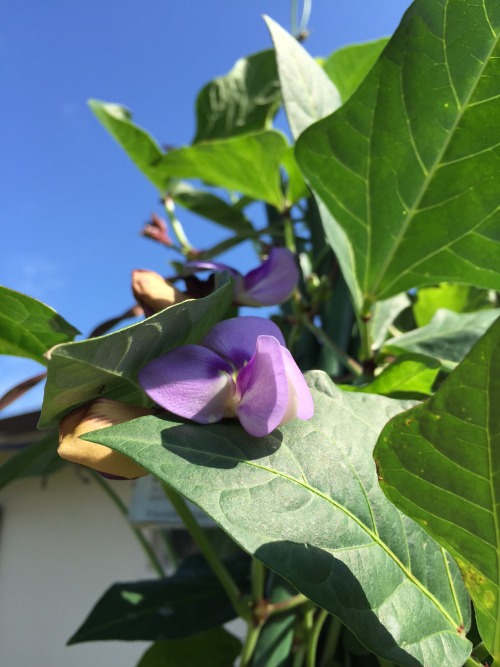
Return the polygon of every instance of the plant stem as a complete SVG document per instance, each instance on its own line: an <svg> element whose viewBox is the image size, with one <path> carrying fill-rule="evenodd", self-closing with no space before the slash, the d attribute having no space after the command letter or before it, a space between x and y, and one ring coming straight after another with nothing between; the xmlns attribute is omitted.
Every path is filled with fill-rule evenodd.
<svg viewBox="0 0 500 667"><path fill-rule="evenodd" d="M197 545L224 589L230 600L237 614L248 621L251 619L251 609L241 600L241 594L234 580L227 569L214 550L204 531L199 525L184 499L175 491L170 487L162 483L162 486L167 497L183 522L187 530Z"/></svg>
<svg viewBox="0 0 500 667"><path fill-rule="evenodd" d="M394 663L393 662L377 656L377 661L380 667L394 667Z"/></svg>
<svg viewBox="0 0 500 667"><path fill-rule="evenodd" d="M475 658L480 661L485 659L490 655L488 650L485 646L483 641L481 643L474 647L472 651L472 657Z"/></svg>
<svg viewBox="0 0 500 667"><path fill-rule="evenodd" d="M317 646L320 634L324 624L329 614L326 610L321 609L319 612L309 633L307 645L307 652L306 663L307 667L315 667L316 663Z"/></svg>
<svg viewBox="0 0 500 667"><path fill-rule="evenodd" d="M270 616L287 611L306 603L311 601L308 598L302 594L298 594L290 598L281 602L273 603L269 603L266 607L267 614Z"/></svg>
<svg viewBox="0 0 500 667"><path fill-rule="evenodd" d="M187 255L193 248L188 239L181 223L177 218L175 214L175 206L173 200L170 196L167 196L164 201L165 208L174 234L178 240L182 254Z"/></svg>
<svg viewBox="0 0 500 667"><path fill-rule="evenodd" d="M330 616L330 622L323 651L321 663L321 667L326 667L331 664L334 658L343 624L336 616Z"/></svg>
<svg viewBox="0 0 500 667"><path fill-rule="evenodd" d="M240 658L240 667L248 667L252 658L262 626L261 624L257 624L251 619L247 621L247 632L245 641Z"/></svg>
<svg viewBox="0 0 500 667"><path fill-rule="evenodd" d="M303 316L302 321L305 327L322 343L328 346L338 361L351 371L356 377L361 377L363 374L363 368L356 360L351 357L334 342L324 331L313 324L307 316Z"/></svg>
<svg viewBox="0 0 500 667"><path fill-rule="evenodd" d="M103 477L93 470L89 469L89 472L95 481L106 493L127 521L131 529L144 551L152 567L160 577L165 577L165 571L153 549L147 539L145 538L140 529L132 525L128 519L128 509L121 499L106 481Z"/></svg>
<svg viewBox="0 0 500 667"><path fill-rule="evenodd" d="M266 571L265 566L260 561L253 557L251 565L251 576L252 598L255 605L264 599L264 590Z"/></svg>
<svg viewBox="0 0 500 667"><path fill-rule="evenodd" d="M477 661L471 656L467 660L464 664L464 667L481 667L482 663ZM500 663L496 662L495 664L495 662L490 666L493 667L499 667Z"/></svg>

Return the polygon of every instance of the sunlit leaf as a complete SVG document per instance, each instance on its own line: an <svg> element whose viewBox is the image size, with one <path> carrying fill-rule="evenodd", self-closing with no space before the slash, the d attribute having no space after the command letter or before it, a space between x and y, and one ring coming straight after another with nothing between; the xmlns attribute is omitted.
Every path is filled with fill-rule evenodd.
<svg viewBox="0 0 500 667"><path fill-rule="evenodd" d="M396 398L411 397L408 395L420 395L427 396L432 393L432 388L442 365L436 360L423 355L411 354L404 354L393 362L369 384L362 389L363 392L380 394Z"/></svg>
<svg viewBox="0 0 500 667"><path fill-rule="evenodd" d="M40 301L0 285L0 354L30 358L46 366L47 360L44 354L54 346L71 340L80 332L71 325L51 308Z"/></svg>
<svg viewBox="0 0 500 667"><path fill-rule="evenodd" d="M399 512L380 491L371 451L382 428L389 419L410 404L375 395L340 392L324 373L311 374L316 416L308 422L296 420L263 438L250 437L235 421L204 426L151 416L84 436L106 445L131 457L202 508L246 550L257 557L321 607L339 617L370 650L400 665L411 667L415 665L461 667L471 650L461 627L468 627L468 601L460 574L452 559L416 524Z"/></svg>
<svg viewBox="0 0 500 667"><path fill-rule="evenodd" d="M434 316L429 324L427 325L392 338L385 342L383 349L388 352L398 353L402 350L436 358L448 367L452 367L462 360L474 344L500 315L500 309L493 309L461 314L444 309L439 309Z"/></svg>
<svg viewBox="0 0 500 667"><path fill-rule="evenodd" d="M332 115L308 128L297 141L296 158L303 172L347 236L354 253L356 278L365 299L365 313L373 302L415 287L448 281L500 289L500 206L498 137L500 133L500 51L497 38L500 28L500 5L495 2L475 2L471 0L416 0L405 14L402 23L365 80L347 103Z"/></svg>
<svg viewBox="0 0 500 667"><path fill-rule="evenodd" d="M97 100L89 100L89 106L100 122L113 137L136 165L150 180L157 187L163 191L168 185L169 179L158 173L157 166L164 152L150 134L132 122L132 116L129 110L118 104L104 102Z"/></svg>
<svg viewBox="0 0 500 667"><path fill-rule="evenodd" d="M280 102L280 92L274 51L268 49L237 61L231 71L226 75L215 79L204 87L199 93L196 103L197 127L195 142L232 137L240 134L268 128Z"/></svg>
<svg viewBox="0 0 500 667"><path fill-rule="evenodd" d="M500 547L500 321L497 321L444 383L431 399L392 420L381 433L375 452L380 469L382 487L389 498L406 513L417 521L456 557L475 606L477 623L482 638L495 660L500 659L500 574L498 566Z"/></svg>
<svg viewBox="0 0 500 667"><path fill-rule="evenodd" d="M322 64L324 69L337 88L341 96L343 103L347 101L365 78L373 66L388 42L388 38L382 38L377 40L359 44L348 45L336 51L326 58Z"/></svg>
<svg viewBox="0 0 500 667"><path fill-rule="evenodd" d="M416 323L419 327L429 324L438 309L442 308L456 312L469 312L477 310L482 307L491 307L488 297L488 291L464 285L443 283L442 285L418 289L417 299L413 306L413 312Z"/></svg>

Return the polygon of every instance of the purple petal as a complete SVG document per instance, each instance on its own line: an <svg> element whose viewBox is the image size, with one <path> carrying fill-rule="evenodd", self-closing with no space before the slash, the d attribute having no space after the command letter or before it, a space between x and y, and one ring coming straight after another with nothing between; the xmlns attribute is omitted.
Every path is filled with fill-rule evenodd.
<svg viewBox="0 0 500 667"><path fill-rule="evenodd" d="M299 280L299 275L294 254L286 248L272 248L267 260L244 276L243 289L236 291L236 301L241 304L253 306L268 305L275 305L283 302L290 297Z"/></svg>
<svg viewBox="0 0 500 667"><path fill-rule="evenodd" d="M236 407L237 416L245 430L252 435L259 437L269 434L280 424L286 412L288 404L288 380L282 354L283 348L275 337L267 335L262 335L257 338L255 353L247 364L239 373L236 384L237 394L241 397Z"/></svg>
<svg viewBox="0 0 500 667"><path fill-rule="evenodd" d="M297 417L302 420L308 420L314 415L314 405L311 393L303 375L288 349L282 347L282 355L286 373L288 380L289 392L288 407L287 412L281 424L286 423L295 417Z"/></svg>
<svg viewBox="0 0 500 667"><path fill-rule="evenodd" d="M190 261L185 264L183 268L193 270L190 273L202 271L206 270L210 270L219 272L224 271L228 271L233 278L241 277L241 274L235 269L229 266L222 263L206 261Z"/></svg>
<svg viewBox="0 0 500 667"><path fill-rule="evenodd" d="M202 423L211 423L222 419L230 410L235 392L235 384L231 376L232 368L219 356L207 348L196 345L187 345L173 350L165 355L150 362L139 371L139 382L150 398L163 408L177 415Z"/></svg>
<svg viewBox="0 0 500 667"><path fill-rule="evenodd" d="M255 352L257 340L260 335L274 336L280 344L285 345L283 336L277 325L265 318L249 316L224 320L216 325L203 340L201 344L229 361L237 369L241 369L245 363L251 359Z"/></svg>

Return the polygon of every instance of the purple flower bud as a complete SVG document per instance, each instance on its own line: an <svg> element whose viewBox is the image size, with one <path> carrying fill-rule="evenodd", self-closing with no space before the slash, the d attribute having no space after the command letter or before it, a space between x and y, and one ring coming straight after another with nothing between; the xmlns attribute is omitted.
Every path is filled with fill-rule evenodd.
<svg viewBox="0 0 500 667"><path fill-rule="evenodd" d="M229 272L235 283L235 291L234 302L239 305L256 306L269 306L281 303L290 297L298 282L299 275L294 255L287 248L272 248L269 253L268 258L258 267L249 272L244 276L235 269L221 263L205 261L195 261L185 264L186 268L197 271L208 270L221 271L225 270Z"/></svg>
<svg viewBox="0 0 500 667"><path fill-rule="evenodd" d="M313 416L314 408L311 394L303 376L285 345L283 337L277 326L269 320L257 317L241 317L223 321L215 326L199 345L187 345L173 350L143 367L139 373L139 382L151 399L168 411L199 423L209 424L227 417L237 417L246 431L257 437L263 436L296 417L306 420Z"/></svg>

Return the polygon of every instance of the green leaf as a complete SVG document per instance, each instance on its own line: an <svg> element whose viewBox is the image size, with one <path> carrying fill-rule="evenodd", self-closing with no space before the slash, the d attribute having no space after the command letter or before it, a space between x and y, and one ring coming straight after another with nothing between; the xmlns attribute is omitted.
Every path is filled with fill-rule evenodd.
<svg viewBox="0 0 500 667"><path fill-rule="evenodd" d="M491 307L486 290L481 290L469 286L454 284L447 284L445 283L438 286L418 289L417 302L413 305L413 311L416 323L420 328L428 324L439 308L444 308L456 312L468 312L476 310L482 307Z"/></svg>
<svg viewBox="0 0 500 667"><path fill-rule="evenodd" d="M196 103L197 130L194 142L225 138L269 128L273 117L280 103L280 92L274 51L266 50L238 60L231 71L226 75L215 79L200 90Z"/></svg>
<svg viewBox="0 0 500 667"><path fill-rule="evenodd" d="M241 650L241 642L235 637L222 628L218 628L213 630L184 639L158 642L148 649L139 662L136 667L201 667L228 667L233 664Z"/></svg>
<svg viewBox="0 0 500 667"><path fill-rule="evenodd" d="M383 344L388 334L389 329L398 316L407 308L412 304L406 293L402 293L386 300L377 302L375 305L370 327L372 339L372 348L377 351Z"/></svg>
<svg viewBox="0 0 500 667"><path fill-rule="evenodd" d="M212 185L239 192L250 197L270 203L280 209L284 207L284 198L281 191L279 167L288 147L285 137L277 131L267 130L256 133L201 143L169 151L163 156L157 166L158 172L166 181L170 178L189 178L200 179Z"/></svg>
<svg viewBox="0 0 500 667"><path fill-rule="evenodd" d="M198 555L186 559L170 578L118 583L110 587L96 604L85 621L67 643L74 644L89 641L112 640L150 640L154 641L189 637L216 627L233 619L236 614L220 583L202 556ZM243 591L249 592L249 558L241 556L226 563L231 574Z"/></svg>
<svg viewBox="0 0 500 667"><path fill-rule="evenodd" d="M374 41L346 46L336 51L326 58L322 64L324 70L335 85L339 92L344 103L349 99L370 71L388 42L388 38L382 38Z"/></svg>
<svg viewBox="0 0 500 667"><path fill-rule="evenodd" d="M415 398L419 396L429 396L432 392L432 388L442 365L436 360L423 355L411 354L404 354L391 363L373 382L359 390L368 393L380 394L397 398Z"/></svg>
<svg viewBox="0 0 500 667"><path fill-rule="evenodd" d="M500 135L500 51L497 38L500 27L500 4L491 1L478 3L471 0L416 0L406 13L396 33L363 83L347 103L334 114L307 129L297 142L296 155L299 166L347 236L355 256L356 279L365 298L364 313L375 300L384 299L410 288L448 281L500 289L500 192L497 186L499 166L496 146Z"/></svg>
<svg viewBox="0 0 500 667"><path fill-rule="evenodd" d="M48 369L48 374L40 422L40 428L54 427L67 412L98 397L105 397L129 403L144 405L147 398L135 379L138 369L150 359L160 355L177 346L197 342L223 317L232 302L233 287L227 281L224 286L209 296L201 299L186 301L168 308L138 323L101 337L59 346L52 353Z"/></svg>
<svg viewBox="0 0 500 667"><path fill-rule="evenodd" d="M316 415L308 422L296 420L259 440L249 435L236 422L223 422L208 427L151 416L84 436L128 455L205 510L241 546L287 580L310 599L342 620L371 651L402 666L414 667L418 665L460 667L472 648L458 628L468 626L468 599L458 569L450 557L424 531L387 501L379 488L371 451L386 420L407 407L408 403L373 395L340 392L324 373L317 372L310 375ZM417 608L420 622L414 623Z"/></svg>
<svg viewBox="0 0 500 667"><path fill-rule="evenodd" d="M436 358L445 366L452 368L464 358L474 344L500 315L500 309L485 310L472 313L459 314L440 308L428 325L392 338L384 343L384 351L398 354L402 350Z"/></svg>
<svg viewBox="0 0 500 667"><path fill-rule="evenodd" d="M295 139L312 123L330 114L340 106L340 96L335 86L318 63L309 55L296 39L270 18L265 15L264 19L271 34L275 48L280 82L284 104L292 135Z"/></svg>
<svg viewBox="0 0 500 667"><path fill-rule="evenodd" d="M387 496L406 513L417 521L456 557L474 603L479 631L488 649L496 660L500 660L500 574L498 565L500 550L500 414L498 408L500 400L500 321L496 321L430 400L393 419L381 433L375 452L383 478L381 484Z"/></svg>
<svg viewBox="0 0 500 667"><path fill-rule="evenodd" d="M294 150L291 145L283 157L282 163L287 173L287 179L286 198L289 206L310 195L310 191L304 179L295 159Z"/></svg>
<svg viewBox="0 0 500 667"><path fill-rule="evenodd" d="M52 431L36 442L22 449L7 459L7 461L0 466L0 491L11 483L19 479L32 476L46 476L55 472L67 464L64 460L60 458L57 452L58 444L58 435L57 431Z"/></svg>
<svg viewBox="0 0 500 667"><path fill-rule="evenodd" d="M132 117L130 111L124 107L113 103L108 103L93 99L88 102L91 109L101 123L125 151L130 158L149 180L162 191L167 188L169 179L158 172L157 167L164 153L154 139L144 130L132 122Z"/></svg>
<svg viewBox="0 0 500 667"><path fill-rule="evenodd" d="M0 354L24 357L32 359L47 366L47 360L44 355L53 346L72 340L80 332L48 306L37 300L8 288L0 286Z"/></svg>
<svg viewBox="0 0 500 667"><path fill-rule="evenodd" d="M169 193L176 203L188 209L194 213L213 221L226 228L237 231L241 231L245 229L253 230L250 223L241 210L217 196L207 191L198 189L186 182L175 182L169 189Z"/></svg>

